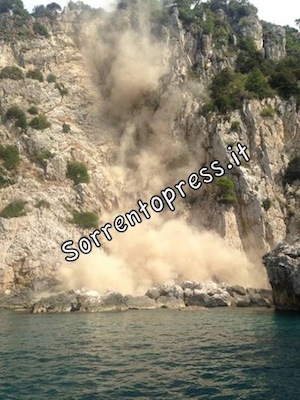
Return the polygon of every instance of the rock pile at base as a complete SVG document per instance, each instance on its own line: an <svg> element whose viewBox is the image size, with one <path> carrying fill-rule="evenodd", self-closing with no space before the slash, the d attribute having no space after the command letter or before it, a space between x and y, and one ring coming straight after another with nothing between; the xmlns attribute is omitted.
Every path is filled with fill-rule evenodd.
<svg viewBox="0 0 300 400"><path fill-rule="evenodd" d="M102 294L98 292L85 289L71 291L53 295L47 298L43 298L34 304L31 308L32 313L82 312L95 312L114 311L137 310L148 310L161 308L165 308L178 310L191 309L200 309L216 307L226 307L230 306L243 307L272 307L272 291L264 289L246 289L240 286L232 286L210 282L199 283L199 282L186 281L179 285L172 281L153 288L149 289L144 296L135 297L130 295L124 296L117 292L110 292Z"/></svg>
<svg viewBox="0 0 300 400"><path fill-rule="evenodd" d="M300 241L299 239L290 245L286 243L282 243L273 251L267 254L263 259L273 291L274 302L277 309L283 310L300 311Z"/></svg>

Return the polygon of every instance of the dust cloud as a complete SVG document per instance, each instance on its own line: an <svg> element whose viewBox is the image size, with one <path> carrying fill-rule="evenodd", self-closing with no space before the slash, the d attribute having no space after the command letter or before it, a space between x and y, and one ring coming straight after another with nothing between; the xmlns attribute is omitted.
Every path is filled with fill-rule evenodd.
<svg viewBox="0 0 300 400"><path fill-rule="evenodd" d="M106 167L106 175L111 180L122 181L131 200L124 196L119 196L119 209L114 209L113 214L100 216L102 223L111 222L120 212L129 211L137 205L132 199L142 198L145 202L169 185L174 185L199 167L206 159L204 150L194 149L185 136L186 123L183 117L188 101L191 108L202 100L194 95L206 96L200 83L194 83L174 82L173 57L176 48L167 29L152 21L152 16L159 11L158 1L122 1L122 7L104 17L97 26L86 25L82 34L83 49L99 94L99 118L110 139L114 138L115 164ZM60 278L66 288L76 288L87 287L98 290L117 290L123 293L140 294L156 283L161 283L167 280L212 280L256 287L267 286L264 269L248 260L245 254L226 245L225 241L215 233L191 226L181 213L163 213L117 236L101 250L94 248L91 254L61 269Z"/></svg>

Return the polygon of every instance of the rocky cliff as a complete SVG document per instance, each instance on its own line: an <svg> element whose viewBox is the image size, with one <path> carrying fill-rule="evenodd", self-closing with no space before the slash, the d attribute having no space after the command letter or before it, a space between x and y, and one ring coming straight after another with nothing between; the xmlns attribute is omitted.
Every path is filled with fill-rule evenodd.
<svg viewBox="0 0 300 400"><path fill-rule="evenodd" d="M300 311L300 248L299 239L292 244L282 243L277 246L275 250L264 256L264 263L266 266L270 282L272 286L275 305L280 310L287 310Z"/></svg>
<svg viewBox="0 0 300 400"><path fill-rule="evenodd" d="M213 34L202 26L210 15L204 13L197 23L187 24L176 7L149 9L137 1L122 1L113 14L103 12L91 13L74 4L52 18L29 18L21 30L18 17L3 14L0 32L0 69L17 66L22 75L20 79L4 76L0 81L1 145L6 155L14 145L19 155L19 161L9 168L4 167L7 156L2 156L0 200L0 293L8 294L28 288L38 291L46 290L60 279L58 273L66 263L60 245L69 238L77 242L81 236L87 236L92 229L74 217L88 213L100 217L103 223L113 216L132 208L137 198L151 196L168 185L177 183L182 176L214 160L228 165L228 146L234 147L239 141L247 146L252 161L229 173L233 185L231 201L221 201L224 194L216 184L207 185L201 193L190 193L174 214L165 218L183 221L190 229L216 233L224 239L224 246L237 249L256 269L248 270L252 285L264 286L267 281L259 258L282 240L290 240L300 234L300 186L298 181L284 182L285 173L299 146L299 115L295 98L284 99L276 94L264 99L243 98L241 108L222 113L217 110L204 110L210 96L209 85L216 74L227 68L233 70L241 50L236 47L238 40L250 38L263 58L276 62L286 56L286 41L284 28L263 24L254 12L237 20L219 8L215 15L223 22L225 34ZM132 253L136 255L135 270L126 270L126 276L134 274L150 287L158 278L152 273L150 260L158 246L146 250L146 242L151 243L150 236L141 231L145 241L122 238L130 244ZM73 162L86 167L89 177L84 183L71 178L70 167ZM158 260L156 267L170 271L163 279L176 278L176 267L169 261ZM112 251L122 266L119 281L124 273L123 263L131 263L118 244ZM207 259L202 261L213 271L204 277L219 280L228 278L221 266L216 274ZM12 106L22 110L28 120L25 128L19 121L19 115L8 116ZM147 253L149 267L141 278L136 272L144 261ZM46 117L48 125L41 127L33 121L36 115ZM229 269L233 261L221 256L217 263ZM242 283L234 272L229 283L247 284L246 278ZM187 268L187 273L180 271L180 277L197 280ZM177 232L182 241L190 241L184 230ZM43 80L29 72L39 69ZM37 28L37 22L46 28L47 34ZM201 269L202 258L197 258L198 268ZM198 252L196 243L190 251ZM113 290L113 280L106 284ZM142 250L144 258L136 256Z"/></svg>

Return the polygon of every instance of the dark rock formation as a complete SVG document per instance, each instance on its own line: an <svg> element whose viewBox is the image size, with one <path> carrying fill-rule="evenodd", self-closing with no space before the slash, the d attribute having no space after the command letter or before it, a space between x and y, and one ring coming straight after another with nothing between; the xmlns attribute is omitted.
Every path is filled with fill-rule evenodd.
<svg viewBox="0 0 300 400"><path fill-rule="evenodd" d="M300 241L299 239L291 245L284 243L279 244L277 248L273 251L264 256L263 261L266 267L268 275L273 291L274 302L276 307L281 310L289 310L300 311Z"/></svg>

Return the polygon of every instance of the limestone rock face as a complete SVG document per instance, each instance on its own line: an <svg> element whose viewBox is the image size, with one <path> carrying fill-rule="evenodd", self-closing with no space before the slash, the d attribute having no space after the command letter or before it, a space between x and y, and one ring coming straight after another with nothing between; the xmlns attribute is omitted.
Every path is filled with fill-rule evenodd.
<svg viewBox="0 0 300 400"><path fill-rule="evenodd" d="M238 28L239 33L245 38L252 38L258 50L262 50L264 45L263 40L263 28L261 22L257 16L258 15L252 15L246 18L243 18L239 21Z"/></svg>
<svg viewBox="0 0 300 400"><path fill-rule="evenodd" d="M299 239L291 244L283 243L279 244L275 250L267 254L264 258L264 262L273 291L274 302L276 307L281 310L287 310L300 311L300 242Z"/></svg>
<svg viewBox="0 0 300 400"><path fill-rule="evenodd" d="M266 58L272 60L277 61L283 58L286 54L286 33L283 27L271 24L267 24L264 34L264 49Z"/></svg>
<svg viewBox="0 0 300 400"><path fill-rule="evenodd" d="M26 131L16 127L13 120L0 123L0 145L17 146L20 156L20 165L16 171L6 171L14 183L0 188L0 212L13 201L21 200L26 203L24 215L8 219L0 217L0 295L12 296L16 291L22 294L24 290L41 291L56 283L57 273L65 264L60 245L67 240L77 241L91 232L72 223L73 212L93 212L102 217L118 211L124 199L129 200L131 208L154 175L159 183L157 166L172 165L166 184L174 184L190 167L190 159L195 169L218 159L224 167L230 160L227 148L240 142L247 146L251 160L235 170L232 176L236 189L236 204L220 204L215 183L208 186L190 202L182 203L178 217L198 228L215 232L225 239L227 244L244 252L250 260L255 262L282 240L292 240L299 235L300 211L300 184L282 186L282 179L288 164L300 144L300 115L294 100L273 99L245 101L242 110L231 112L225 117L216 113L201 115L201 108L207 96L207 88L213 76L224 68L234 68L236 56L232 56L226 45L217 46L212 36L195 27L188 32L179 19L176 7L171 14L171 29L155 26L153 30L166 50L161 57L167 67L155 83L151 96L143 89L139 99L143 112L139 115L135 114L138 104L129 112L130 118L116 122L104 99L98 93L109 56L99 74L97 61L99 56L109 49L95 47L99 41L97 37L93 45L80 39L97 32L102 23L101 16L94 19L92 25L79 20L80 9L73 11L68 8L50 23L44 21L49 31L49 39L35 34L15 36L11 16L1 14L0 29L0 69L7 66L18 66L25 76L23 80L0 79L0 113L3 118L11 105L23 108L29 123L33 117L28 111L34 105L52 125L44 130L36 130L29 126ZM211 304L257 304L256 295L237 288L229 289L188 281L181 285L171 283L150 289L146 295L164 306L200 302L203 297ZM233 27L245 36L250 35L254 40L258 50L265 51L267 58L280 59L285 53L285 38L283 30L275 27L267 34L256 16L250 16ZM142 141L145 137L150 143L153 129L144 123L144 119L154 121L168 144L177 143L179 149L185 148L185 153L176 159L164 160L169 154L156 145L156 150L163 153L163 157L154 160ZM88 310L109 309L134 307L154 305L146 299L127 299L128 304L116 296L104 300L101 296L95 302L83 296L79 302ZM65 176L69 163L73 161L84 163L89 171L90 182L77 185ZM129 186L128 177L120 167L125 164L129 171L137 171L136 162L145 155L150 160L149 175ZM118 36L126 26L136 25L136 12L131 19L129 10L118 10L119 16L113 20L123 24L122 29L117 25ZM59 312L78 307L75 293L61 295ZM44 77L43 83L26 77L28 70L40 68ZM130 51L121 62L121 82L124 77L124 69L132 58ZM269 106L276 112L274 118L263 118L260 113ZM36 306L36 310L52 309L52 299ZM126 42L122 42L118 51L126 54ZM131 94L136 78L135 73L127 93ZM47 80L49 73L56 76L57 83ZM57 84L63 84L67 92L63 95ZM189 80L191 69L197 80ZM63 131L64 124L71 125L68 132ZM107 87L106 94L114 91L114 87ZM143 129L134 131L134 123ZM122 149L132 142L132 149ZM266 201L272 206L268 209L264 205ZM128 95L121 104L125 107ZM18 306L18 298L11 302ZM157 185L156 189L162 190L164 186ZM116 148L122 152L117 157ZM113 69L107 80L112 79Z"/></svg>

